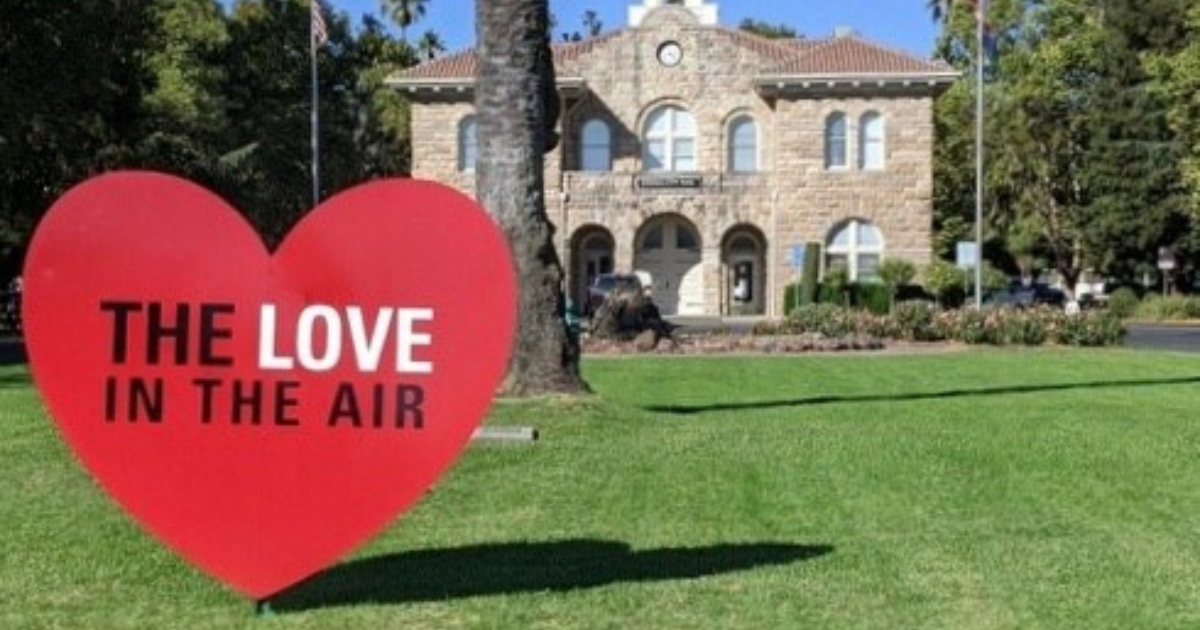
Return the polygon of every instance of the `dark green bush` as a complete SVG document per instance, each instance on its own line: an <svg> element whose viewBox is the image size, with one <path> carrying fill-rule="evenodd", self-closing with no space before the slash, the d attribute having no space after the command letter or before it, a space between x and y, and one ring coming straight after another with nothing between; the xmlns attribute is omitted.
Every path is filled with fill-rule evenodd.
<svg viewBox="0 0 1200 630"><path fill-rule="evenodd" d="M1108 311L1114 316L1123 319L1131 317L1135 314L1138 308L1140 301L1136 293L1133 289L1126 287L1122 287L1115 290L1108 298Z"/></svg>
<svg viewBox="0 0 1200 630"><path fill-rule="evenodd" d="M888 287L882 284L874 283L857 283L851 286L851 297L853 306L866 310L871 313L879 315L884 315L888 313L891 300Z"/></svg>

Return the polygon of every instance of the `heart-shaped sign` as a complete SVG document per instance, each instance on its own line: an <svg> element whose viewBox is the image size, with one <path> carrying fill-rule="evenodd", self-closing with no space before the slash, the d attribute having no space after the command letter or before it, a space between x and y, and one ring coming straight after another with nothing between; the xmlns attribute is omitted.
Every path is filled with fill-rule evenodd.
<svg viewBox="0 0 1200 630"><path fill-rule="evenodd" d="M247 595L261 599L316 572L374 534L416 501L458 456L485 413L506 367L515 321L515 284L511 259L503 235L477 205L458 192L431 182L393 180L370 183L341 193L308 214L272 255L247 223L220 198L185 180L155 173L127 172L99 176L72 189L55 204L36 231L25 266L26 344L34 377L62 434L87 469L138 522L188 560Z"/></svg>

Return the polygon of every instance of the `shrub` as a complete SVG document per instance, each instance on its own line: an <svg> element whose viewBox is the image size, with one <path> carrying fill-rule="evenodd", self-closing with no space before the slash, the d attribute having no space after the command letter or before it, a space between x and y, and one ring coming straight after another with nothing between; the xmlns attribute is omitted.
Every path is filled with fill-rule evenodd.
<svg viewBox="0 0 1200 630"><path fill-rule="evenodd" d="M848 269L844 264L838 263L827 268L824 280L821 285L819 295L819 302L848 306L849 292L851 288Z"/></svg>
<svg viewBox="0 0 1200 630"><path fill-rule="evenodd" d="M808 242L805 247L799 298L801 304L811 304L816 302L818 294L821 251L821 244L816 242Z"/></svg>
<svg viewBox="0 0 1200 630"><path fill-rule="evenodd" d="M925 301L908 301L897 303L890 317L891 325L891 333L898 338L913 341L935 341L944 339L942 332L935 324L935 317L937 310L933 303Z"/></svg>
<svg viewBox="0 0 1200 630"><path fill-rule="evenodd" d="M1117 288L1109 297L1108 302L1108 312L1114 316L1123 319L1133 316L1136 312L1140 303L1137 294L1133 289L1126 287Z"/></svg>
<svg viewBox="0 0 1200 630"><path fill-rule="evenodd" d="M987 321L987 313L973 309L955 309L940 312L935 320L936 325L940 332L945 338L969 344L981 344L987 342L988 336L985 328Z"/></svg>
<svg viewBox="0 0 1200 630"><path fill-rule="evenodd" d="M1176 320L1200 317L1200 299L1184 296L1170 296L1165 298L1157 295L1148 295L1144 301L1137 307L1136 314L1140 317L1161 321L1170 320Z"/></svg>
<svg viewBox="0 0 1200 630"><path fill-rule="evenodd" d="M798 301L802 291L801 283L791 283L785 286L784 305L784 310L785 314L790 315L799 305Z"/></svg>
<svg viewBox="0 0 1200 630"><path fill-rule="evenodd" d="M928 289L936 298L939 305L945 308L961 304L964 294L964 287L966 280L964 272L959 268L948 262L940 260L936 260L925 268L925 282Z"/></svg>
<svg viewBox="0 0 1200 630"><path fill-rule="evenodd" d="M829 337L841 337L856 333L852 312L834 304L821 303L804 305L793 311L789 317L788 331L798 333L819 333Z"/></svg>
<svg viewBox="0 0 1200 630"><path fill-rule="evenodd" d="M882 263L879 273L881 281L888 290L890 299L889 310L894 303L900 287L911 283L916 275L916 267L911 262L900 259L889 258Z"/></svg>
<svg viewBox="0 0 1200 630"><path fill-rule="evenodd" d="M891 301L891 292L887 286L876 283L858 283L851 285L852 304L873 314L884 315L888 313Z"/></svg>
<svg viewBox="0 0 1200 630"><path fill-rule="evenodd" d="M1062 317L1056 332L1055 341L1060 344L1075 346L1102 346L1119 344L1124 340L1125 330L1119 318L1107 312L1086 312L1076 315Z"/></svg>
<svg viewBox="0 0 1200 630"><path fill-rule="evenodd" d="M999 325L1000 331L998 343L1016 345L1042 345L1048 341L1052 330L1057 330L1059 320L1062 316L1062 312L1048 307L1042 306L1031 309L1004 309L1000 318Z"/></svg>

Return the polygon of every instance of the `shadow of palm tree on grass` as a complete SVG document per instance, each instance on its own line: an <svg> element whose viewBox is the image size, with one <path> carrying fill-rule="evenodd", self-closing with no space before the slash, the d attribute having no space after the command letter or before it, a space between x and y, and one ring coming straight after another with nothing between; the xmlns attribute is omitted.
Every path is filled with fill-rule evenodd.
<svg viewBox="0 0 1200 630"><path fill-rule="evenodd" d="M933 392L858 395L844 396L832 395L783 400L737 402L694 405L651 405L643 408L648 411L658 413L686 415L723 411L754 410L789 407L798 407L845 403L914 401L1061 391L1084 389L1127 388L1154 386L1181 385L1200 383L1200 376L1139 380L1121 380L1034 385L1026 385L986 388L957 389Z"/></svg>
<svg viewBox="0 0 1200 630"><path fill-rule="evenodd" d="M693 548L672 548L636 551L625 543L597 540L571 540L547 542L498 544L434 550L418 550L349 562L321 573L277 595L269 600L274 611L298 611L335 606L443 600L476 596L545 591L566 591L618 583L686 579L808 560L833 552L833 546L773 543L727 544Z"/></svg>

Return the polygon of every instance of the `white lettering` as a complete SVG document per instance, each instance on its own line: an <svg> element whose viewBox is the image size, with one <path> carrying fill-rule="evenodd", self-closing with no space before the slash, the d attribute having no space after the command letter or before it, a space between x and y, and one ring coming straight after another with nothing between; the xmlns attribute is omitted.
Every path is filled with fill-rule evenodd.
<svg viewBox="0 0 1200 630"><path fill-rule="evenodd" d="M276 307L271 304L263 304L260 310L259 346L258 367L264 370L289 370L293 368L294 362L292 358L278 356L275 349Z"/></svg>
<svg viewBox="0 0 1200 630"><path fill-rule="evenodd" d="M264 370L292 370L298 367L315 372L333 371L341 362L347 333L355 367L362 372L378 372L387 346L394 344L396 373L431 374L434 366L431 360L418 360L414 355L418 347L432 346L433 333L416 329L420 322L433 322L435 311L431 308L377 308L373 318L359 306L347 306L342 310L323 304L308 305L300 311L296 324L294 357L277 349L278 317L276 304L263 304L260 308L258 367Z"/></svg>
<svg viewBox="0 0 1200 630"><path fill-rule="evenodd" d="M432 321L434 316L432 308L411 308L409 309L397 309L397 359L396 368L398 373L412 373L429 374L433 372L432 362L420 361L413 361L413 346L418 345L429 346L432 342L432 335L427 333L418 333L413 330L414 321Z"/></svg>
<svg viewBox="0 0 1200 630"><path fill-rule="evenodd" d="M302 366L314 372L328 371L334 368L340 359L342 340L342 327L338 313L333 307L325 305L311 305L302 310L298 321L296 346L297 358ZM318 318L325 321L325 333L324 356L317 357L314 351L314 327Z"/></svg>
<svg viewBox="0 0 1200 630"><path fill-rule="evenodd" d="M365 324L361 307L351 306L347 310L349 329L354 352L359 370L365 372L372 372L377 371L383 352L387 334L393 312L389 309L382 309L376 319L369 341L366 337Z"/></svg>

